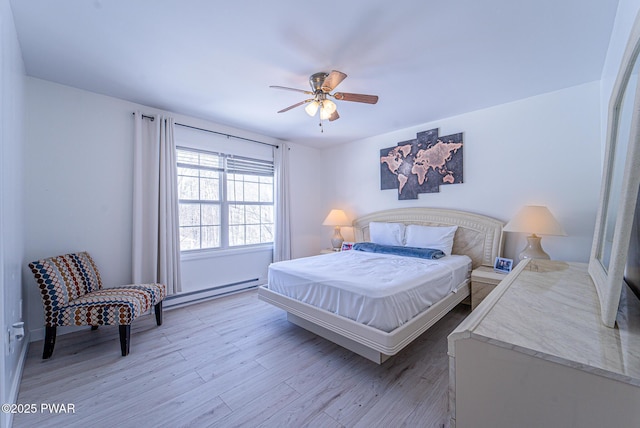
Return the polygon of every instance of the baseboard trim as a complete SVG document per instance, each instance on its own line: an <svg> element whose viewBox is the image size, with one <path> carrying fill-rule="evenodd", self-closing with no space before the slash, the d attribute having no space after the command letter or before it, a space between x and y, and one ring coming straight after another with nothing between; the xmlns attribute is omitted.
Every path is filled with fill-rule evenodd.
<svg viewBox="0 0 640 428"><path fill-rule="evenodd" d="M9 400L9 404L13 404L17 403L17 400L23 372L26 362L29 346L29 331L21 341L21 349L15 374L12 381L8 396ZM13 415L12 413L3 413L2 416L6 418L3 422L2 426L11 427L12 423Z"/></svg>

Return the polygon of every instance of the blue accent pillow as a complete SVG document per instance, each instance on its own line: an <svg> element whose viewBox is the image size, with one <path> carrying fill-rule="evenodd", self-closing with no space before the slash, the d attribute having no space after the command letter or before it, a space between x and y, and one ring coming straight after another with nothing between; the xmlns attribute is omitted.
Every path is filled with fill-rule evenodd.
<svg viewBox="0 0 640 428"><path fill-rule="evenodd" d="M353 250L368 252L387 254L435 260L445 257L445 253L439 249L423 248L399 246L391 246L378 244L370 242L361 242L353 244Z"/></svg>

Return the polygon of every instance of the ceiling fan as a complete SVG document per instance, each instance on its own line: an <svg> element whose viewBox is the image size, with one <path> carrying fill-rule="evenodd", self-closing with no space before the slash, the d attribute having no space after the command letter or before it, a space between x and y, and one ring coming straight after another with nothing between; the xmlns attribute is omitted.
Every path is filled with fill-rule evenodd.
<svg viewBox="0 0 640 428"><path fill-rule="evenodd" d="M309 115L313 117L319 109L320 113L320 120L326 120L333 121L339 118L336 105L329 97L342 101L348 101L372 104L376 104L379 96L341 92L330 93L348 76L346 74L333 69L330 73L320 72L311 75L309 81L312 91L298 89L280 86L270 86L271 88L282 89L299 92L312 96L312 97L278 111L278 113L282 113L307 103L305 110Z"/></svg>

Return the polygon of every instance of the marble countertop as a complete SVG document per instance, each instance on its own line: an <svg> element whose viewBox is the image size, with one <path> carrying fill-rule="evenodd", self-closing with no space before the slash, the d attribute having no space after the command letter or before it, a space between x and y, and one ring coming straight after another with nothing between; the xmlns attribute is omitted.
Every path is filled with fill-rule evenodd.
<svg viewBox="0 0 640 428"><path fill-rule="evenodd" d="M449 337L449 355L455 356L455 340L470 337L592 373L640 386L640 300L625 286L615 328L608 328L601 322L599 301L595 287L589 276L586 264L554 261L528 260L519 264L479 306Z"/></svg>

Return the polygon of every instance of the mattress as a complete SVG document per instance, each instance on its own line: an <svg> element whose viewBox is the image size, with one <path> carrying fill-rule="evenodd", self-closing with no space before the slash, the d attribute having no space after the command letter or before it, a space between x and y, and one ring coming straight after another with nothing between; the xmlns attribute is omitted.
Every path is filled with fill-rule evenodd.
<svg viewBox="0 0 640 428"><path fill-rule="evenodd" d="M466 284L470 274L472 262L469 257L462 255L452 255L436 260L432 260L351 250L347 251L274 263L270 265L268 273L268 288L272 291L348 318L386 332L390 332L408 321L435 303Z"/></svg>

